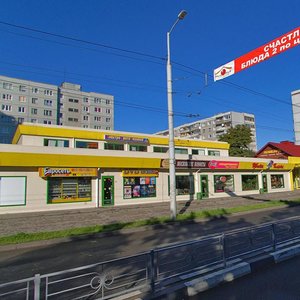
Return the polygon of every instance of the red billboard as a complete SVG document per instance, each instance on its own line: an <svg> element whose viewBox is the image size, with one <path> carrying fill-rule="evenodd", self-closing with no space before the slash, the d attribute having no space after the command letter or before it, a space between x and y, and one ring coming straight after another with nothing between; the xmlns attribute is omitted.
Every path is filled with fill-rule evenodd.
<svg viewBox="0 0 300 300"><path fill-rule="evenodd" d="M260 47L255 49L240 57L226 64L221 66L214 70L214 81L216 81L225 78L238 72L253 66L274 56L279 54L300 44L300 27L299 27L271 41Z"/></svg>

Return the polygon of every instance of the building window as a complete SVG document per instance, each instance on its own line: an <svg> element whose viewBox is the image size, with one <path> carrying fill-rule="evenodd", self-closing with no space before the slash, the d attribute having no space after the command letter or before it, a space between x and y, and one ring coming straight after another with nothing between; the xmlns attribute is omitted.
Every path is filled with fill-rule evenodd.
<svg viewBox="0 0 300 300"><path fill-rule="evenodd" d="M89 103L89 99L86 97L84 97L83 100L84 103Z"/></svg>
<svg viewBox="0 0 300 300"><path fill-rule="evenodd" d="M169 149L168 147L162 147L154 146L153 148L153 152L162 153L167 153Z"/></svg>
<svg viewBox="0 0 300 300"><path fill-rule="evenodd" d="M44 94L48 96L52 96L53 95L53 91L52 90L48 90L48 89L44 91Z"/></svg>
<svg viewBox="0 0 300 300"><path fill-rule="evenodd" d="M192 149L192 155L205 155L205 150L199 149Z"/></svg>
<svg viewBox="0 0 300 300"><path fill-rule="evenodd" d="M69 98L68 101L72 103L79 103L79 100L77 99Z"/></svg>
<svg viewBox="0 0 300 300"><path fill-rule="evenodd" d="M188 149L180 148L175 148L175 154L188 154Z"/></svg>
<svg viewBox="0 0 300 300"><path fill-rule="evenodd" d="M31 119L31 123L37 123L37 119Z"/></svg>
<svg viewBox="0 0 300 300"><path fill-rule="evenodd" d="M19 91L22 92L26 92L26 86L24 85L20 85L19 87Z"/></svg>
<svg viewBox="0 0 300 300"><path fill-rule="evenodd" d="M106 100L106 104L109 105L111 104L111 100L107 99Z"/></svg>
<svg viewBox="0 0 300 300"><path fill-rule="evenodd" d="M39 89L37 87L33 87L32 89L32 93L36 94L39 93Z"/></svg>
<svg viewBox="0 0 300 300"><path fill-rule="evenodd" d="M109 114L111 113L111 109L106 109L106 113Z"/></svg>
<svg viewBox="0 0 300 300"><path fill-rule="evenodd" d="M89 120L89 116L83 116L83 121L88 121Z"/></svg>
<svg viewBox="0 0 300 300"><path fill-rule="evenodd" d="M194 188L194 176L192 175L176 175L176 195L192 195L195 193Z"/></svg>
<svg viewBox="0 0 300 300"><path fill-rule="evenodd" d="M34 108L31 108L31 114L37 115L36 114L38 113L38 109Z"/></svg>
<svg viewBox="0 0 300 300"><path fill-rule="evenodd" d="M254 190L258 190L258 176L256 175L243 175L241 176L242 180L242 190L245 191Z"/></svg>
<svg viewBox="0 0 300 300"><path fill-rule="evenodd" d="M5 89L12 90L13 88L13 87L12 83L10 83L4 82L3 85L4 90Z"/></svg>
<svg viewBox="0 0 300 300"><path fill-rule="evenodd" d="M26 97L24 96L19 96L19 102L24 102L22 103L26 102Z"/></svg>
<svg viewBox="0 0 300 300"><path fill-rule="evenodd" d="M78 113L79 110L76 108L69 108L68 110L69 112L73 112Z"/></svg>
<svg viewBox="0 0 300 300"><path fill-rule="evenodd" d="M51 125L52 123L52 121L50 120L45 120L44 119L43 124ZM61 125L62 125L62 124L61 123Z"/></svg>
<svg viewBox="0 0 300 300"><path fill-rule="evenodd" d="M81 127L85 128L89 128L89 126L85 124Z"/></svg>
<svg viewBox="0 0 300 300"><path fill-rule="evenodd" d="M94 121L100 122L101 121L101 117L99 116L94 116Z"/></svg>
<svg viewBox="0 0 300 300"><path fill-rule="evenodd" d="M78 118L68 118L68 121L73 122L78 122L79 121Z"/></svg>
<svg viewBox="0 0 300 300"><path fill-rule="evenodd" d="M101 99L99 98L94 98L94 103L96 104L100 104L101 103Z"/></svg>
<svg viewBox="0 0 300 300"><path fill-rule="evenodd" d="M87 177L77 178L71 177L73 178L48 178L48 203L58 203L91 201L91 178Z"/></svg>
<svg viewBox="0 0 300 300"><path fill-rule="evenodd" d="M123 151L124 149L124 144L109 143L105 143L104 145L104 149L107 150L118 150Z"/></svg>
<svg viewBox="0 0 300 300"><path fill-rule="evenodd" d="M234 192L234 176L232 175L215 175L214 178L214 185L215 193L226 192Z"/></svg>
<svg viewBox="0 0 300 300"><path fill-rule="evenodd" d="M83 109L84 112L89 112L89 107L88 106L84 106Z"/></svg>
<svg viewBox="0 0 300 300"><path fill-rule="evenodd" d="M12 107L13 106L9 105L2 104L1 109L3 111L12 111Z"/></svg>
<svg viewBox="0 0 300 300"><path fill-rule="evenodd" d="M25 107L18 107L18 112L21 113L25 113Z"/></svg>
<svg viewBox="0 0 300 300"><path fill-rule="evenodd" d="M2 99L5 100L12 100L12 95L10 94L2 94Z"/></svg>
<svg viewBox="0 0 300 300"><path fill-rule="evenodd" d="M143 198L156 197L156 178L154 177L124 177L123 180L123 199L139 198Z"/></svg>
<svg viewBox="0 0 300 300"><path fill-rule="evenodd" d="M110 122L111 120L111 118L106 118L106 122Z"/></svg>
<svg viewBox="0 0 300 300"><path fill-rule="evenodd" d="M284 188L284 177L281 173L281 175L271 175L271 188L273 189Z"/></svg>
<svg viewBox="0 0 300 300"><path fill-rule="evenodd" d="M220 151L210 150L208 150L208 155L213 156L220 156Z"/></svg>
<svg viewBox="0 0 300 300"><path fill-rule="evenodd" d="M147 146L143 145L130 145L129 148L130 151L136 151L143 152L147 152Z"/></svg>
<svg viewBox="0 0 300 300"><path fill-rule="evenodd" d="M25 120L24 118L18 117L18 121L17 119L18 124L22 124Z"/></svg>
<svg viewBox="0 0 300 300"><path fill-rule="evenodd" d="M106 130L111 130L111 128L110 127L106 127Z"/></svg>
<svg viewBox="0 0 300 300"><path fill-rule="evenodd" d="M53 105L53 101L51 100L49 100L45 99L44 101L44 105L47 106L52 106Z"/></svg>
<svg viewBox="0 0 300 300"><path fill-rule="evenodd" d="M95 112L99 112L100 113L101 112L101 108L99 107L95 107L94 110Z"/></svg>
<svg viewBox="0 0 300 300"><path fill-rule="evenodd" d="M96 125L95 124L94 129L101 129L101 126Z"/></svg>
<svg viewBox="0 0 300 300"><path fill-rule="evenodd" d="M76 141L75 143L75 147L78 148L83 148L94 149L98 149L98 144L97 142L83 141Z"/></svg>
<svg viewBox="0 0 300 300"><path fill-rule="evenodd" d="M52 111L50 110L44 110L44 116L52 116Z"/></svg>
<svg viewBox="0 0 300 300"><path fill-rule="evenodd" d="M69 147L69 141L67 140L50 139L49 139L44 139L44 146L59 147Z"/></svg>
<svg viewBox="0 0 300 300"><path fill-rule="evenodd" d="M32 102L31 100L32 104L37 104L38 102L38 98L32 98Z"/></svg>
<svg viewBox="0 0 300 300"><path fill-rule="evenodd" d="M27 183L26 181L26 177L0 177L0 206L8 206L25 205L26 203L26 187Z"/></svg>

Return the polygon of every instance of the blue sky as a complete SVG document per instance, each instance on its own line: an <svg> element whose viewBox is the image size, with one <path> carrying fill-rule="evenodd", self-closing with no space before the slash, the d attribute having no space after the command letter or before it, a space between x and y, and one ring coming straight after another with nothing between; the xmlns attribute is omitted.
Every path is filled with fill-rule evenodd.
<svg viewBox="0 0 300 300"><path fill-rule="evenodd" d="M300 0L229 0L225 1L217 0L64 0L11 0L1 1L0 22L17 25L17 27L0 23L0 74L20 78L56 84L66 81L81 84L84 91L94 91L115 95L115 130L149 133L153 133L168 128L167 113L166 70L165 62L166 54L166 33L175 21L180 10L184 9L189 13L184 20L178 23L171 36L171 52L173 83L173 91L174 125L176 126L227 111L235 111L252 113L256 116L258 148L270 141L294 140L291 98L291 92L300 89L299 63L300 59L300 47L295 47L277 56L223 80L214 83L212 77L214 69L300 26L299 16ZM23 29L19 26L72 38L92 42L86 43ZM206 83L204 73L209 75ZM200 117L190 117L191 113Z"/></svg>

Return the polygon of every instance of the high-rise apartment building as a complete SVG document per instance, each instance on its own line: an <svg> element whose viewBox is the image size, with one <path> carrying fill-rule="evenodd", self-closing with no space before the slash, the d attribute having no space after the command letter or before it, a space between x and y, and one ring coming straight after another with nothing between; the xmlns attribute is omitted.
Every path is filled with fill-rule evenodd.
<svg viewBox="0 0 300 300"><path fill-rule="evenodd" d="M3 76L0 76L0 143L10 143L16 128L18 124L25 122L45 124L52 124L85 128L114 130L114 99L112 95L93 92L83 92L80 85L65 82L60 86L25 80Z"/></svg>
<svg viewBox="0 0 300 300"><path fill-rule="evenodd" d="M295 143L296 145L300 145L300 90L296 90L291 93L292 99L292 107L293 115L294 127Z"/></svg>
<svg viewBox="0 0 300 300"><path fill-rule="evenodd" d="M249 149L255 151L257 150L255 118L253 114L236 112L227 112L223 113L220 113L211 117L195 121L191 123L184 124L174 128L174 137L182 137L205 140L213 140L217 141L220 136L227 133L228 129L237 125L244 125L248 126L251 130L252 136L252 142L249 146ZM157 133L163 135L168 135L168 130L164 130Z"/></svg>

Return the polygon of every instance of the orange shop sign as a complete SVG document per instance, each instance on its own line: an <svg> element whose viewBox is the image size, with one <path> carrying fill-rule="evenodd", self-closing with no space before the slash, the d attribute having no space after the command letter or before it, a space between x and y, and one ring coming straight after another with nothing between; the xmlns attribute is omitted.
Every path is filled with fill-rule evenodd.
<svg viewBox="0 0 300 300"><path fill-rule="evenodd" d="M44 178L51 177L97 177L98 173L97 168L55 168L45 167L43 168L39 168L39 176Z"/></svg>

